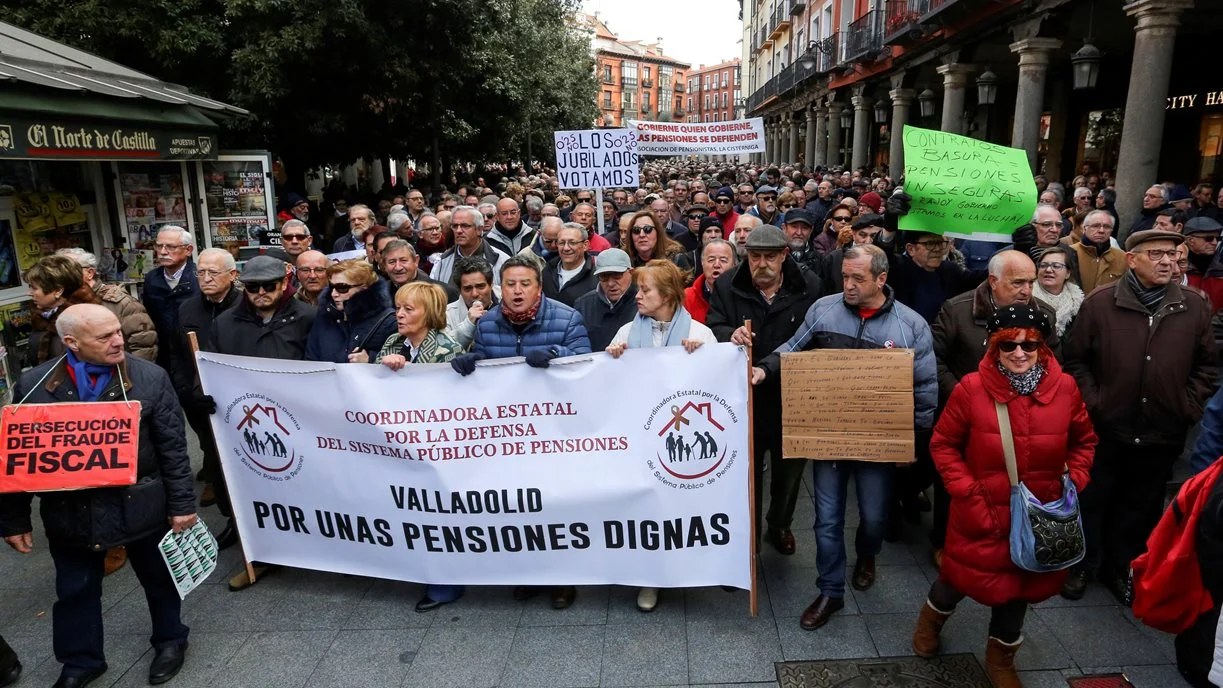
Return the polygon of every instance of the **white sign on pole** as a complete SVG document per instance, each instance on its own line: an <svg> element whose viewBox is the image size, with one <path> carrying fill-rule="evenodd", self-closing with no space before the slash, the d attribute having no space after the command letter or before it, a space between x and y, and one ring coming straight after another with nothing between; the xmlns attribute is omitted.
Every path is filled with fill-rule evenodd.
<svg viewBox="0 0 1223 688"><path fill-rule="evenodd" d="M667 156L697 154L713 155L761 152L765 150L764 128L762 117L741 120L701 123L682 123L630 120L629 124L636 131L638 139L638 153L645 155L662 155Z"/></svg>
<svg viewBox="0 0 1223 688"><path fill-rule="evenodd" d="M197 354L202 384L219 405L212 421L245 553L250 560L320 570L428 583L572 585L612 584L663 587L726 585L750 588L751 555L746 352L730 344L715 344L688 354L681 347L629 350L618 361L602 353L557 360L541 371L512 358L478 366L472 375L462 378L447 365L411 365L396 373L381 365L329 364Z"/></svg>
<svg viewBox="0 0 1223 688"><path fill-rule="evenodd" d="M554 132L557 165L556 170L561 189L592 189L610 187L629 187L636 188L639 184L639 160L637 146L637 134L629 128Z"/></svg>

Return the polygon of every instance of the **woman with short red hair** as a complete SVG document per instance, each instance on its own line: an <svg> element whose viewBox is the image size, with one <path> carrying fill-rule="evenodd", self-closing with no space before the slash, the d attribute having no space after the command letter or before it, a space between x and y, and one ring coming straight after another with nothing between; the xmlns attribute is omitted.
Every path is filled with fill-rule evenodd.
<svg viewBox="0 0 1223 688"><path fill-rule="evenodd" d="M1000 308L988 321L989 345L977 372L965 376L955 388L934 430L930 451L951 498L948 532L940 572L923 605L913 637L913 650L923 658L938 654L941 628L965 596L992 608L985 664L991 679L998 688L1021 687L1013 662L1022 640L1022 628L1027 606L1059 594L1067 571L1040 573L1025 571L1012 562L1009 539L1011 483L1005 459L997 403L1005 407L1013 438L1017 477L1042 504L1062 497L1064 472L1080 492L1087 484L1097 439L1074 377L1063 372L1046 343L1055 325L1044 312L1024 303Z"/></svg>

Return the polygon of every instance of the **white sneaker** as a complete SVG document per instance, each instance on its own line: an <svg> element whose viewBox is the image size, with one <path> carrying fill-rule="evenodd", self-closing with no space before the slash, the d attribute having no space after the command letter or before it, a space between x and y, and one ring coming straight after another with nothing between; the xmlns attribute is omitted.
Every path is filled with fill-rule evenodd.
<svg viewBox="0 0 1223 688"><path fill-rule="evenodd" d="M653 611L657 607L659 590L655 588L644 587L639 589L636 605L639 611L648 613Z"/></svg>

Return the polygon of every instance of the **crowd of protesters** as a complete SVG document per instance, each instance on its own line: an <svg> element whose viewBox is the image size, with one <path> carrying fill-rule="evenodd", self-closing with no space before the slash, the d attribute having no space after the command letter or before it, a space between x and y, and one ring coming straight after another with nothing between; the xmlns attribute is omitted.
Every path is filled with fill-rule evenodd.
<svg viewBox="0 0 1223 688"><path fill-rule="evenodd" d="M238 538L209 423L216 404L198 385L188 335L206 352L387 367L448 362L460 375L475 375L480 360L520 356L539 369L559 357L604 350L617 359L628 348L734 343L752 347L757 521L763 542L784 556L795 554L794 516L805 462L781 460L781 352L891 347L913 349L914 462L907 465L847 460L811 462L816 519L817 596L799 617L802 629L819 630L844 604L846 579L857 591L890 583L875 565L881 547L931 514L931 561L940 573L926 600L915 600L914 652L927 658L939 652L941 629L964 596L991 607L985 666L997 686L1020 686L1014 663L1028 606L1057 594L1076 600L1096 580L1124 605L1133 600L1129 569L1163 510L1165 487L1194 427L1203 422L1194 465L1199 469L1223 455L1223 401L1217 394L1217 332L1223 332L1223 268L1218 251L1223 225L1213 186L1151 185L1137 223L1121 229L1109 176L1087 172L1064 185L1036 176L1040 205L1007 245L955 240L940 233L899 231L899 220L913 204L900 179L858 171L671 160L646 162L640 189L596 190L562 190L547 168L492 172L430 191L400 185L359 204L330 188L322 207L294 193L284 198L279 244L239 265L229 250L196 250L195 236L180 227L162 226L141 302L96 278L97 257L75 248L40 260L27 274L36 323L19 392L40 391L53 401L101 399L109 388L109 366L124 365L150 400L149 474L161 474L172 497L160 515L184 527L196 518L184 476L183 414L205 453L199 506L214 506L230 520L217 542L229 548ZM182 664L187 640L165 570L150 565L148 528L116 528L101 534L46 516L49 510L88 508L104 523L116 519L114 496L85 493L42 501L59 581L86 572L85 584L56 583L55 652L64 667L59 687L84 686L106 670L101 635L76 631L100 626L100 578L130 560L147 592L154 621L152 683L170 680ZM1061 497L1063 472L1081 493L1087 557L1070 571L1031 573L1015 567L1007 550L1011 499L999 413L1008 415L1019 479L1042 502ZM0 496L0 532L17 551L30 551L29 495ZM415 609L424 613L462 599L462 586L429 585ZM847 488L853 476L859 514L851 566L845 541ZM0 686L17 679L21 665L0 639ZM579 592L571 585L548 590L552 607L566 609ZM636 607L652 612L666 594L642 587ZM234 592L255 584L244 570L228 582ZM541 589L520 585L513 597L525 601ZM277 569L256 562L257 581Z"/></svg>

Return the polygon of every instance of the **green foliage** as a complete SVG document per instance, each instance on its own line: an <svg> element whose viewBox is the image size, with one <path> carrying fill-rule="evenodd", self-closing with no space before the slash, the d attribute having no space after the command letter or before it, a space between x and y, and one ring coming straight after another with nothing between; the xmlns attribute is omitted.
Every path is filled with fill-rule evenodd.
<svg viewBox="0 0 1223 688"><path fill-rule="evenodd" d="M588 127L597 115L597 89L587 39L567 28L567 18L579 8L575 0L126 0L0 0L4 20L160 78L250 110L254 116L228 123L222 140L227 147L268 147L293 166L350 161L365 154L431 160L435 141L446 158L474 161L497 160L520 156L529 130L538 155L550 149L552 130Z"/></svg>

